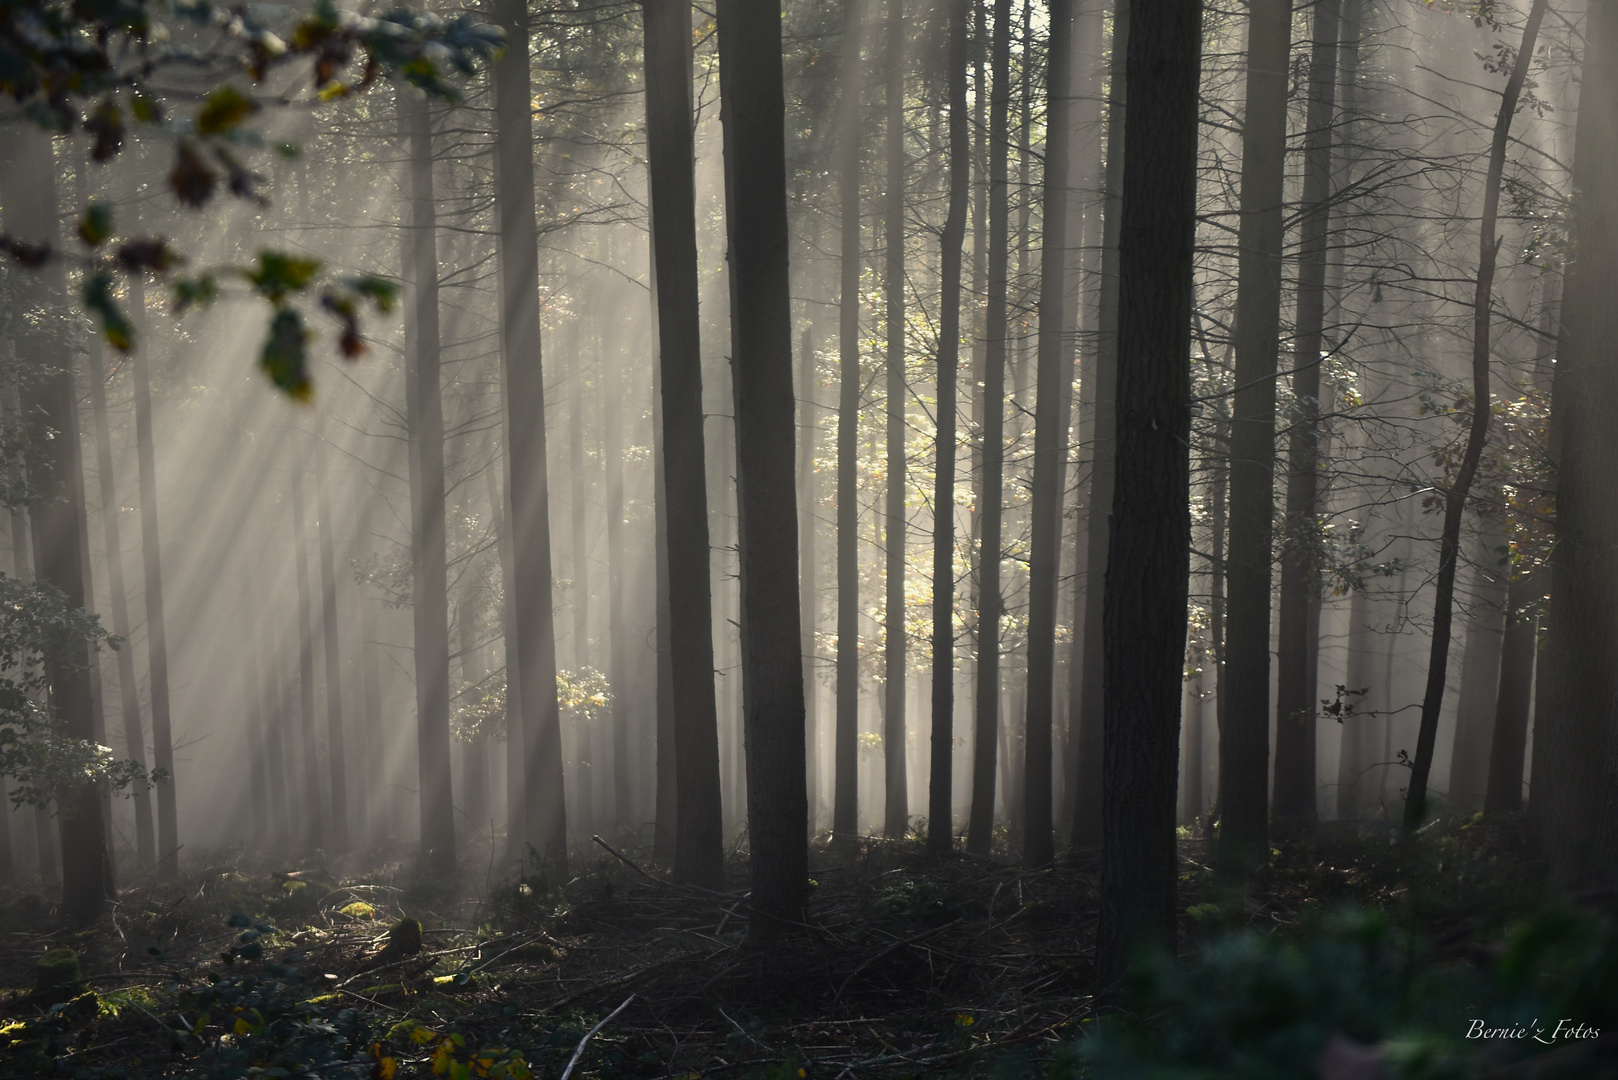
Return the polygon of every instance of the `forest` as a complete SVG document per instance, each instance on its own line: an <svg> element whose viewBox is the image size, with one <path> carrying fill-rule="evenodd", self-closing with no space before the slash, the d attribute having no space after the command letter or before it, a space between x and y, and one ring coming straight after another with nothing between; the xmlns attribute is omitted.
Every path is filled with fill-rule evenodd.
<svg viewBox="0 0 1618 1080"><path fill-rule="evenodd" d="M679 0L0 0L0 1078L287 1078L1171 1080L1618 1078L1618 341L1618 4L1597 0Z"/></svg>

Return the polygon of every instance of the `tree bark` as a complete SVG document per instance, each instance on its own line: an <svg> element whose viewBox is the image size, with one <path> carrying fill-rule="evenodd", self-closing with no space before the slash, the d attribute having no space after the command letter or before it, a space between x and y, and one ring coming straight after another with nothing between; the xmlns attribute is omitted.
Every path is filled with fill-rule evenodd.
<svg viewBox="0 0 1618 1080"><path fill-rule="evenodd" d="M620 353L616 345L604 350L601 395L604 453L608 566L610 671L613 689L612 708L612 780L614 820L625 828L635 823L633 782L630 769L632 736L629 697L631 664L625 612L629 564L624 542L623 416L617 393L623 382Z"/></svg>
<svg viewBox="0 0 1618 1080"><path fill-rule="evenodd" d="M840 351L840 386L837 459L837 632L833 834L845 841L857 835L858 794L859 612L858 522L858 436L861 377L859 349L860 281L860 211L863 72L862 47L864 0L843 0L842 85L839 197L841 220Z"/></svg>
<svg viewBox="0 0 1618 1080"><path fill-rule="evenodd" d="M1453 593L1459 553L1460 533L1467 498L1487 439L1490 417L1490 343L1493 280L1497 255L1503 238L1495 235L1502 178L1511 125L1547 6L1547 0L1535 0L1526 20L1521 45L1505 90L1495 127L1484 191L1479 264L1474 305L1473 373L1473 411L1464 455L1454 483L1446 494L1427 683L1424 693L1417 744L1402 822L1407 834L1418 828L1424 815L1427 785L1434 754L1439 715L1444 697L1453 611Z"/></svg>
<svg viewBox="0 0 1618 1080"><path fill-rule="evenodd" d="M645 47L653 257L657 285L662 431L661 445L666 499L668 579L677 803L674 863L676 879L715 890L723 886L724 863L717 710L715 701L709 530L700 339L691 99L691 18L689 0L649 0L645 7Z"/></svg>
<svg viewBox="0 0 1618 1080"><path fill-rule="evenodd" d="M941 288L938 342L932 591L931 672L932 706L930 742L928 850L936 854L950 851L953 845L952 769L954 694L955 498L962 261L970 189L970 121L966 101L968 27L971 19L971 0L950 0L947 50L949 119L949 190L947 214L941 237Z"/></svg>
<svg viewBox="0 0 1618 1080"><path fill-rule="evenodd" d="M906 410L907 384L905 376L905 167L904 122L905 29L903 0L888 0L887 51L887 198L884 229L887 244L885 276L887 344L886 363L887 386L886 447L887 484L886 563L883 748L885 771L884 834L891 838L903 837L908 827L908 797L905 755L906 632L905 565L907 538L906 475Z"/></svg>
<svg viewBox="0 0 1618 1080"><path fill-rule="evenodd" d="M1239 875L1268 858L1270 643L1276 396L1283 234L1283 187L1291 15L1291 0L1255 0L1250 9L1240 203L1238 286L1235 320L1235 384L1232 419L1226 661L1227 701L1220 750L1220 825L1218 859L1222 872Z"/></svg>
<svg viewBox="0 0 1618 1080"><path fill-rule="evenodd" d="M1278 826L1291 831L1310 831L1317 818L1316 686L1310 676L1310 653L1319 637L1319 620L1310 618L1319 594L1319 533L1317 524L1320 457L1320 371L1326 289L1338 44L1340 0L1315 0L1306 130L1293 380L1294 406L1287 461L1285 532L1281 562L1274 815Z"/></svg>
<svg viewBox="0 0 1618 1080"><path fill-rule="evenodd" d="M522 0L491 0L497 23L506 31L506 55L495 69L497 207L500 221L499 247L502 363L506 394L505 433L509 474L506 485L512 542L512 575L506 588L514 595L516 640L508 639L508 672L515 652L519 700L523 763L524 849L547 861L552 872L566 878L567 836L559 709L555 693L556 647L552 600L552 563L544 389L539 316L538 272L527 10Z"/></svg>
<svg viewBox="0 0 1618 1080"><path fill-rule="evenodd" d="M1507 611L1508 583L1499 571L1497 550L1506 540L1498 530L1479 538L1476 548L1476 583L1466 630L1455 730L1452 744L1447 796L1451 807L1469 814L1482 808L1486 796L1489 756L1498 699Z"/></svg>
<svg viewBox="0 0 1618 1080"><path fill-rule="evenodd" d="M1133 0L1126 75L1133 112L1126 136L1122 235L1132 238L1120 253L1116 476L1111 553L1104 595L1106 675L1102 873L1097 965L1099 986L1115 986L1134 950L1146 942L1165 943L1172 939L1176 880L1175 807L1181 682L1187 626L1186 598L1189 581L1189 376L1201 33L1200 0Z"/></svg>
<svg viewBox="0 0 1618 1080"><path fill-rule="evenodd" d="M974 853L987 854L991 846L995 799L995 773L1000 701L1000 621L1004 607L1001 586L1004 442L1004 390L1007 343L1007 273L1008 159L1007 154L1010 84L1010 0L994 0L989 109L989 164L987 301L984 318L986 342L983 389L982 460L978 490L979 505L978 592L973 781L967 848Z"/></svg>
<svg viewBox="0 0 1618 1080"><path fill-rule="evenodd" d="M97 461L110 600L114 634L125 643L115 656L127 756L144 768L146 764L145 738L130 630L119 518L120 506L116 495L101 346L93 342L88 351L91 404L95 428ZM156 864L156 841L149 789L137 784L128 794L133 806L136 827L137 859L143 869ZM262 761L258 759L251 767L255 778L261 777ZM256 655L249 655L249 663L256 665Z"/></svg>
<svg viewBox="0 0 1618 1080"><path fill-rule="evenodd" d="M799 638L797 527L794 482L794 417L781 25L780 3L754 0L719 0L718 21L731 301L733 390L736 443L742 694L747 754L748 822L752 871L750 939L764 941L801 921L808 885L807 807L805 786L803 669Z"/></svg>
<svg viewBox="0 0 1618 1080"><path fill-rule="evenodd" d="M1068 204L1073 0L1051 0L1048 51L1046 130L1043 181L1043 235L1041 251L1033 475L1031 491L1031 543L1029 569L1028 669L1024 783L1024 862L1031 866L1048 866L1055 856L1052 823L1052 735L1054 704L1056 607L1061 549L1061 528L1065 478L1063 440L1068 428L1072 359L1066 336Z"/></svg>
<svg viewBox="0 0 1618 1080"><path fill-rule="evenodd" d="M1121 217L1127 124L1127 64L1132 0L1116 0L1112 34L1106 153L1104 176L1101 270L1098 294L1092 457L1084 576L1086 597L1082 638L1081 687L1073 705L1076 773L1070 780L1075 792L1071 845L1078 851L1095 851L1101 846L1102 824L1104 679L1103 589L1109 558L1115 481L1118 360L1118 320Z"/></svg>
<svg viewBox="0 0 1618 1080"><path fill-rule="evenodd" d="M819 498L815 461L819 440L818 406L815 399L818 382L813 346L814 328L812 324L804 328L800 349L799 390L799 455L800 605L803 622L803 654L805 658L806 778L810 834L815 833L822 783L820 772L817 655L816 633L819 613L817 525Z"/></svg>
<svg viewBox="0 0 1618 1080"><path fill-rule="evenodd" d="M1489 750L1484 809L1490 815L1521 811L1526 733L1528 726L1538 642L1538 612L1543 596L1539 569L1512 579L1507 590L1505 631L1501 647L1500 673Z"/></svg>
<svg viewBox="0 0 1618 1080"><path fill-rule="evenodd" d="M30 514L35 577L61 590L68 608L86 608L87 588L82 565L83 521L81 447L71 358L52 356L52 334L31 330L18 336L17 354L40 367L40 377L23 380L20 392L23 421L30 445L37 453L26 463L37 497ZM63 915L73 923L90 922L102 912L107 897L106 838L99 789L91 782L64 783L57 801L60 830ZM55 244L58 215L51 136L24 120L9 130L0 154L0 191L4 197L4 228L10 236L29 242ZM69 737L94 742L96 731L89 677L90 649L81 644L45 660L55 714ZM65 273L59 259L23 285L32 302L49 305L68 303ZM42 869L50 846L47 842L40 852Z"/></svg>

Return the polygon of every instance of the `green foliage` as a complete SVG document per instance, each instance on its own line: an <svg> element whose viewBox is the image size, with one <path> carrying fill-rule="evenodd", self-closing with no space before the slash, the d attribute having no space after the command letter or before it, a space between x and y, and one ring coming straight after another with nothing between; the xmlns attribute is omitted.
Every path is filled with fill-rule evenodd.
<svg viewBox="0 0 1618 1080"><path fill-rule="evenodd" d="M273 72L305 63L313 98L324 101L364 91L384 77L413 86L442 101L459 102L454 82L471 75L501 47L502 31L463 14L454 18L402 9L376 18L340 10L328 0L319 0L309 11L198 0L114 0L105 4L49 0L41 3L0 5L0 91L37 124L62 136L80 132L92 139L91 158L111 162L139 132L172 142L174 158L166 179L171 193L185 207L203 208L220 190L262 207L261 178L242 155L264 147L263 136L249 125L267 104L284 102L286 89L258 90ZM257 267L238 270L275 309L260 364L275 384L292 398L305 401L312 393L305 354L309 334L286 300L309 287L320 264L264 251ZM84 307L95 316L108 343L123 351L135 346L133 326L117 307L115 275L152 272L163 278L183 261L162 237L132 237L113 254L77 259L85 274ZM391 311L396 289L378 278L362 277L334 284L319 299L342 323L338 348L350 360L365 351L357 322L363 302ZM168 70L207 72L223 61L248 77L223 80L200 98L174 98L177 107L193 109L190 117L171 117L155 77ZM28 270L68 256L50 245L0 235L0 248ZM173 283L176 311L209 303L219 291L215 273ZM111 210L92 202L79 218L79 237L96 250L114 234Z"/></svg>
<svg viewBox="0 0 1618 1080"><path fill-rule="evenodd" d="M1245 930L1209 937L1192 961L1183 965L1161 953L1140 958L1126 991L1127 1012L1102 1018L1077 1046L1084 1073L1071 1055L1052 1066L1052 1077L1138 1078L1274 1078L1328 1075L1352 1059L1369 1070L1351 1075L1401 1077L1411 1080L1492 1076L1589 1077L1614 1073L1610 1059L1603 1062L1594 1036L1618 1023L1618 922L1611 916L1555 906L1505 928L1495 939L1458 956L1395 929L1380 910L1351 910L1307 917L1296 934Z"/></svg>

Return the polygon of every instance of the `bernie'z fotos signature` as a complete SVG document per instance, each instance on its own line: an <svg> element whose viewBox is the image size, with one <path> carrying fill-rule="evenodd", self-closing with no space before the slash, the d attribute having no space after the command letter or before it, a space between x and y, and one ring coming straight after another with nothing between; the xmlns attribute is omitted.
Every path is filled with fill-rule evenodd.
<svg viewBox="0 0 1618 1080"><path fill-rule="evenodd" d="M1592 1026L1576 1023L1570 1019L1558 1020L1548 1034L1544 1026L1537 1018L1529 1024L1497 1027L1488 1027L1483 1019L1470 1020L1465 1038L1487 1040L1519 1040L1529 1038L1542 1044L1549 1045L1568 1040L1586 1040L1599 1038L1601 1030Z"/></svg>

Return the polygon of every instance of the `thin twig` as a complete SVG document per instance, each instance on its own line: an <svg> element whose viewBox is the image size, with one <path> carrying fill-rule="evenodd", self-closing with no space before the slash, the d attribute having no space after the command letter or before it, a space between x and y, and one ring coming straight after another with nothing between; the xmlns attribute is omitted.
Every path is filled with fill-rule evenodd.
<svg viewBox="0 0 1618 1080"><path fill-rule="evenodd" d="M580 1041L565 1070L561 1075L560 1080L569 1080L574 1070L581 1058L590 1040L609 1022L620 1014L634 1000L635 995L631 993L615 1010L599 1021L586 1033Z"/></svg>

